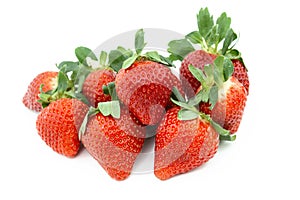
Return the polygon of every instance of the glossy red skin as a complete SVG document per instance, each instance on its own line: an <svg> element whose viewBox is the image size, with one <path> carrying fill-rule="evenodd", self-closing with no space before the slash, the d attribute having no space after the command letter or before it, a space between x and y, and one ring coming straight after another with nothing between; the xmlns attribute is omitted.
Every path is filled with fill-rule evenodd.
<svg viewBox="0 0 300 200"><path fill-rule="evenodd" d="M93 107L97 107L97 106L99 102L103 102L110 101L111 99L110 95L107 95L103 93L102 87L110 82L113 82L115 79L115 73L111 70L105 69L101 69L92 72L89 74L84 82L83 87L83 93L87 98L90 103Z"/></svg>
<svg viewBox="0 0 300 200"><path fill-rule="evenodd" d="M23 103L27 108L36 112L40 112L42 110L42 106L37 100L39 99L38 95L40 94L40 87L42 83L43 85L43 92L46 92L50 90L54 89L57 79L58 72L48 71L41 73L36 76L29 85L27 90L22 100Z"/></svg>
<svg viewBox="0 0 300 200"><path fill-rule="evenodd" d="M56 101L52 102L45 108L41 112L38 116L36 123L36 126L38 133L48 146L49 146L56 152L60 154L64 155L68 157L72 157L76 156L79 151L80 147L80 142L78 136L78 132L85 116L88 110L88 106L76 99L71 99L63 98Z"/></svg>
<svg viewBox="0 0 300 200"><path fill-rule="evenodd" d="M128 110L129 109L123 107L121 110L121 115L120 119L116 119L111 116L104 116L100 113L90 118L87 127L85 134L82 137L82 142L86 149L111 177L117 180L125 180L130 174L136 158L141 151L144 143L145 133L145 129Z"/></svg>
<svg viewBox="0 0 300 200"><path fill-rule="evenodd" d="M203 112L211 116L214 121L221 125L224 129L229 130L231 134L232 134L236 133L239 127L243 114L246 103L247 97L247 92L243 85L234 77L231 77L228 81L232 82L234 84L226 91L223 92L225 93L224 97L220 97L218 101L212 110L210 110L210 104L208 103L201 103L199 109Z"/></svg>
<svg viewBox="0 0 300 200"><path fill-rule="evenodd" d="M183 94L181 83L179 79L173 74L169 68L161 64L155 62L149 61L137 61L131 66L127 69L121 69L116 77L116 89L118 96L120 99L138 119L141 122L146 125L154 125L160 122L165 112L166 107L170 104L170 98L172 91L172 89L175 85Z"/></svg>
<svg viewBox="0 0 300 200"><path fill-rule="evenodd" d="M156 177L162 180L165 180L179 174L186 173L200 166L213 157L217 150L219 142L219 136L207 121L202 120L199 118L193 120L183 121L178 119L178 115L179 107L174 107L167 111L167 112L158 128L155 140L155 158L154 173Z"/></svg>
<svg viewBox="0 0 300 200"><path fill-rule="evenodd" d="M208 53L205 51L201 50L197 50L188 54L183 60L180 69L180 76L184 90L186 93L188 97L193 97L198 89L201 85L201 84L191 73L188 68L190 64L191 65L202 70L203 70L204 66L208 64L212 64L217 55ZM244 65L241 61L237 59L233 59L232 61L234 66L234 72L232 76L236 77L244 86L246 89L248 95L249 89L249 79L248 75L247 70Z"/></svg>
<svg viewBox="0 0 300 200"><path fill-rule="evenodd" d="M237 78L237 79L245 88L248 96L249 92L249 88L250 84L247 70L243 63L239 60L237 59L233 59L232 62L234 66L234 71L232 75L233 77Z"/></svg>

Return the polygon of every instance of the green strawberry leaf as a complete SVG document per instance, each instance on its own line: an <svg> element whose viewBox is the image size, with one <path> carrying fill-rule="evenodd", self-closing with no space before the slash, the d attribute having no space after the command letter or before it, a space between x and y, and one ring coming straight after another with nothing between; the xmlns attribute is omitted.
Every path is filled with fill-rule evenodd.
<svg viewBox="0 0 300 200"><path fill-rule="evenodd" d="M86 59L89 57L90 58L93 60L97 61L97 57L96 56L93 52L93 51L86 47L82 47L81 45L81 47L77 47L75 50L75 54L77 58L80 63L86 66L88 66Z"/></svg>
<svg viewBox="0 0 300 200"><path fill-rule="evenodd" d="M69 80L67 76L65 75L67 74L65 74L60 71L58 74L58 82L57 91L59 95L61 95L66 91L69 86Z"/></svg>
<svg viewBox="0 0 300 200"><path fill-rule="evenodd" d="M172 99L174 99L181 102L186 102L185 98L182 96L180 92L176 86L175 85L172 89L172 97L175 97Z"/></svg>
<svg viewBox="0 0 300 200"><path fill-rule="evenodd" d="M199 114L196 113L192 111L185 109L181 109L178 113L178 119L181 120L191 120L195 119L199 117Z"/></svg>
<svg viewBox="0 0 300 200"><path fill-rule="evenodd" d="M219 135L219 139L221 140L230 141L234 141L236 139L236 135L233 135L229 133L231 132L225 129L217 123L211 119L209 117L209 120L211 124L215 130Z"/></svg>
<svg viewBox="0 0 300 200"><path fill-rule="evenodd" d="M195 51L194 47L191 44L187 39L182 39L178 40L174 40L169 42L168 44L169 48L166 50L173 55L168 58L173 61L178 60L183 60L185 56L191 52Z"/></svg>
<svg viewBox="0 0 300 200"><path fill-rule="evenodd" d="M137 55L140 55L143 49L146 45L146 43L144 41L144 33L143 29L140 29L136 32L135 37L135 48Z"/></svg>
<svg viewBox="0 0 300 200"><path fill-rule="evenodd" d="M180 62L182 59L182 58L173 54L170 54L168 58L168 60L170 60L172 62L179 60Z"/></svg>
<svg viewBox="0 0 300 200"><path fill-rule="evenodd" d="M226 81L230 78L228 77L231 77L234 71L234 67L232 62L228 57L224 57L224 62L223 67L224 73L223 71L224 75L224 81Z"/></svg>
<svg viewBox="0 0 300 200"><path fill-rule="evenodd" d="M206 82L206 77L202 71L202 70L195 67L191 65L188 66L189 70L196 79L201 83L202 87L206 88L207 87Z"/></svg>
<svg viewBox="0 0 300 200"><path fill-rule="evenodd" d="M211 48L210 49L205 47L207 49L211 52L215 52L217 48L217 46L219 42L219 35L217 31L217 26L213 26L212 28L206 37L206 45L209 47L212 47L212 45L215 45L215 47L212 51L211 49L213 49Z"/></svg>
<svg viewBox="0 0 300 200"><path fill-rule="evenodd" d="M74 85L77 85L76 90L76 92L81 93L82 91L83 85L86 78L91 72L92 70L93 69L89 67L84 65L80 65L80 67L77 73L76 72L76 77L74 81L75 82Z"/></svg>
<svg viewBox="0 0 300 200"><path fill-rule="evenodd" d="M194 44L202 44L202 39L200 34L199 31L194 31L186 35L186 39L190 40L190 42L192 42Z"/></svg>
<svg viewBox="0 0 300 200"><path fill-rule="evenodd" d="M214 78L215 82L219 88L223 88L222 87L224 81L224 77L223 73L224 69L223 70L224 60L224 56L218 56L214 61Z"/></svg>
<svg viewBox="0 0 300 200"><path fill-rule="evenodd" d="M156 51L148 51L150 52L146 52L145 55L149 60L163 64L169 66L174 66L174 65L171 60L161 55Z"/></svg>
<svg viewBox="0 0 300 200"><path fill-rule="evenodd" d="M111 111L111 115L115 118L120 118L121 111L120 110L120 105L119 101L111 101L112 110Z"/></svg>
<svg viewBox="0 0 300 200"><path fill-rule="evenodd" d="M233 41L235 41L237 38L236 32L235 34L234 31L230 28L227 32L225 38L222 49L222 55L225 55Z"/></svg>
<svg viewBox="0 0 300 200"><path fill-rule="evenodd" d="M101 51L100 55L99 62L101 66L105 66L106 64L107 56L107 52L103 51Z"/></svg>
<svg viewBox="0 0 300 200"><path fill-rule="evenodd" d="M190 65L189 68L190 71L196 79L200 82L202 87L200 91L194 97L189 100L189 104L194 106L199 104L201 102L208 102L210 97L211 88L213 87L214 83L214 78L213 74L214 72L212 68L212 65L206 65L204 68L205 75L202 70L194 67L195 66Z"/></svg>
<svg viewBox="0 0 300 200"><path fill-rule="evenodd" d="M85 133L88 121L89 116L89 112L88 111L84 118L81 125L78 133L78 138L80 142L82 137Z"/></svg>
<svg viewBox="0 0 300 200"><path fill-rule="evenodd" d="M209 92L209 101L211 105L210 106L210 110L212 110L217 102L218 100L218 90L219 90L217 86L216 85L212 87L211 88Z"/></svg>
<svg viewBox="0 0 300 200"><path fill-rule="evenodd" d="M109 57L109 61L108 63L109 65L114 71L118 72L122 67L123 63L128 57L119 50L112 50L111 52L110 50Z"/></svg>
<svg viewBox="0 0 300 200"><path fill-rule="evenodd" d="M175 104L183 108L194 112L198 114L200 112L193 106L188 104L188 103L175 100L171 98L171 101Z"/></svg>
<svg viewBox="0 0 300 200"><path fill-rule="evenodd" d="M130 49L125 49L124 47L120 46L118 46L117 49L119 51L126 57L130 57L134 55L133 54L134 52Z"/></svg>
<svg viewBox="0 0 300 200"><path fill-rule="evenodd" d="M123 62L122 67L123 69L127 69L128 68L135 62L138 57L138 55L134 54L133 56L128 58Z"/></svg>
<svg viewBox="0 0 300 200"><path fill-rule="evenodd" d="M236 135L226 135L228 136L219 135L219 139L222 141L235 141L236 139Z"/></svg>
<svg viewBox="0 0 300 200"><path fill-rule="evenodd" d="M58 66L57 64L57 67L61 72L66 73L73 71L74 71L78 70L79 66L79 62L65 61L61 62Z"/></svg>
<svg viewBox="0 0 300 200"><path fill-rule="evenodd" d="M163 63L163 62L160 57L160 56L157 51L149 51L151 52L147 52L145 53L146 57L147 57L151 60L157 62L165 64L169 64L167 63Z"/></svg>
<svg viewBox="0 0 300 200"><path fill-rule="evenodd" d="M188 100L188 105L195 106L199 106L197 105L201 102L208 102L209 98L209 90L205 89L201 89L196 95Z"/></svg>
<svg viewBox="0 0 300 200"><path fill-rule="evenodd" d="M106 85L103 85L102 88L104 94L110 95L112 100L119 100L119 99L117 95L115 86L115 82L111 82Z"/></svg>
<svg viewBox="0 0 300 200"><path fill-rule="evenodd" d="M119 101L109 101L107 102L99 102L98 104L98 108L101 113L105 116L109 116L110 115L114 117L115 118L120 118L120 105Z"/></svg>
<svg viewBox="0 0 300 200"><path fill-rule="evenodd" d="M212 86L214 83L214 72L213 65L205 65L204 68L204 72L206 76L206 83L208 86Z"/></svg>
<svg viewBox="0 0 300 200"><path fill-rule="evenodd" d="M89 117L97 114L98 112L99 114L99 110L97 108L91 107L90 107L88 112L86 114L81 125L78 133L78 137L81 142L81 140L82 137L85 133Z"/></svg>
<svg viewBox="0 0 300 200"><path fill-rule="evenodd" d="M98 108L101 113L105 116L107 116L111 114L112 112L111 102L110 101L108 102L99 102L98 104Z"/></svg>
<svg viewBox="0 0 300 200"><path fill-rule="evenodd" d="M208 8L202 9L204 8L201 8L198 15L197 14L197 19L199 32L201 36L202 37L206 39L212 28L214 24L214 22L213 18L210 14L208 10Z"/></svg>
<svg viewBox="0 0 300 200"><path fill-rule="evenodd" d="M241 53L237 50L235 49L231 49L227 51L225 55L227 57L230 59L240 59L241 57Z"/></svg>
<svg viewBox="0 0 300 200"><path fill-rule="evenodd" d="M175 67L174 63L172 61L169 57L165 57L161 55L158 56L160 56L160 60L162 60L163 65L165 62L165 65Z"/></svg>
<svg viewBox="0 0 300 200"><path fill-rule="evenodd" d="M231 18L226 16L228 15L224 12L223 12L217 20L216 23L218 25L217 32L219 36L218 42L219 42L225 38L226 34L230 27L231 23Z"/></svg>
<svg viewBox="0 0 300 200"><path fill-rule="evenodd" d="M71 91L68 91L64 93L66 97L67 96L69 98L73 98L77 99L81 101L87 105L89 105L89 103L87 99L82 93L78 93L73 90L69 90Z"/></svg>

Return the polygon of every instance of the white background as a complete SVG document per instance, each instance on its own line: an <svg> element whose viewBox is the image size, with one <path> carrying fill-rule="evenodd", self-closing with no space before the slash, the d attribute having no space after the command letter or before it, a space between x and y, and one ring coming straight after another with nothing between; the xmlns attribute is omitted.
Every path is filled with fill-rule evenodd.
<svg viewBox="0 0 300 200"><path fill-rule="evenodd" d="M299 75L300 71L299 54L299 21L300 15L296 1L200 1L129 1L46 1L13 1L0 2L0 32L1 84L0 112L1 116L0 173L0 199L102 199L106 198L131 199L251 199L275 198L282 199L299 199L299 182L300 178L299 151L298 145L300 137L299 124ZM36 114L31 112L24 107L21 100L29 83L36 74L48 70L55 70L55 64L63 60L75 60L74 49L79 45L95 48L107 39L122 32L140 28L165 28L185 34L196 28L196 15L199 9L206 6L216 17L224 10L232 17L232 26L240 31L240 40L238 46L248 67L251 84L249 97L236 142L222 144L217 154L205 165L189 173L175 177L166 181L160 181L152 173L130 176L126 181L118 182L110 178L98 164L83 150L75 159L69 159L55 153L40 139L35 128Z"/></svg>

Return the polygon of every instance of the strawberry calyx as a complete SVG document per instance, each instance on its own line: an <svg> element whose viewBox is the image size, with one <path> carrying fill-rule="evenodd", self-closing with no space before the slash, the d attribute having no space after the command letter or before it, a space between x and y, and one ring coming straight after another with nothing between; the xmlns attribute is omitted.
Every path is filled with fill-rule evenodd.
<svg viewBox="0 0 300 200"><path fill-rule="evenodd" d="M201 49L211 54L218 55L223 55L231 59L239 59L242 63L241 53L236 49L234 49L235 44L237 43L238 37L237 35L230 26L231 24L231 19L224 11L214 22L213 16L209 13L208 8L201 8L197 16L197 20L198 30L192 32L186 35L184 39L174 40L169 42L168 47L169 45L168 51L170 54L169 59L173 61L178 60L183 60L185 56L191 52L196 51L193 45L200 45ZM222 48L219 48L221 44L222 44Z"/></svg>
<svg viewBox="0 0 300 200"><path fill-rule="evenodd" d="M125 49L124 47L118 46L117 49L110 51L109 56L108 54L109 60L109 65L117 72L121 69L126 69L130 67L135 61L143 61L148 60L160 63L166 66L174 66L171 60L161 55L156 51L149 51L145 53L143 53L144 47L145 47L147 43L145 43L144 38L144 34L145 34L143 29L140 29L136 32L135 37L135 51L134 51L130 49Z"/></svg>
<svg viewBox="0 0 300 200"><path fill-rule="evenodd" d="M189 101L185 101L176 87L173 88L173 93L176 97L178 100L171 98L171 101L175 104L182 108L181 109L178 113L178 119L181 120L191 120L196 119L200 117L201 119L206 121L209 122L219 135L219 140L233 141L236 139L236 135L233 135L229 133L231 132L225 129L213 120L210 116L205 114L206 113L201 112L197 109L195 105L193 105L189 104Z"/></svg>
<svg viewBox="0 0 300 200"><path fill-rule="evenodd" d="M219 92L223 90L224 84L232 75L234 70L234 67L231 61L228 57L222 56L218 56L214 61L214 63L209 65L204 66L204 70L202 72L202 70L191 65L189 67L190 72L191 72L196 79L201 83L201 89L194 97L189 100L189 104L192 105L197 105L201 102L208 102L211 104L210 109L212 110L217 102L219 97Z"/></svg>

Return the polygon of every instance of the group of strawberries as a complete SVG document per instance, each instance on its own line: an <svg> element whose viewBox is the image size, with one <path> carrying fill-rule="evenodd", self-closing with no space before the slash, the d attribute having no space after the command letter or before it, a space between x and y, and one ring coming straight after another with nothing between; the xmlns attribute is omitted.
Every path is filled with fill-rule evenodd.
<svg viewBox="0 0 300 200"><path fill-rule="evenodd" d="M111 177L117 180L123 180L129 176L137 157L141 151L150 126L155 132L155 146L154 173L157 178L164 180L178 174L185 173L200 166L214 156L217 150L220 140L233 141L241 121L249 89L249 81L247 71L239 51L233 48L238 36L230 27L231 19L224 12L214 21L207 8L200 10L197 16L198 30L192 32L182 39L170 41L168 51L169 57L162 56L156 51L142 52L145 46L143 29L137 30L135 37L135 51L120 46L108 53L101 51L99 58L89 49L84 47L78 47L75 51L78 62L65 61L57 65L59 72L45 72L36 76L30 84L23 100L24 105L28 108L39 113L36 123L37 132L45 142L55 151L68 157L75 157L80 149L81 143ZM171 69L175 66L173 61L181 61L180 72L180 79L173 74ZM91 61L98 61L98 67L91 67ZM201 50L196 50L193 44L200 45ZM222 49L218 48L218 44L222 44Z"/></svg>

